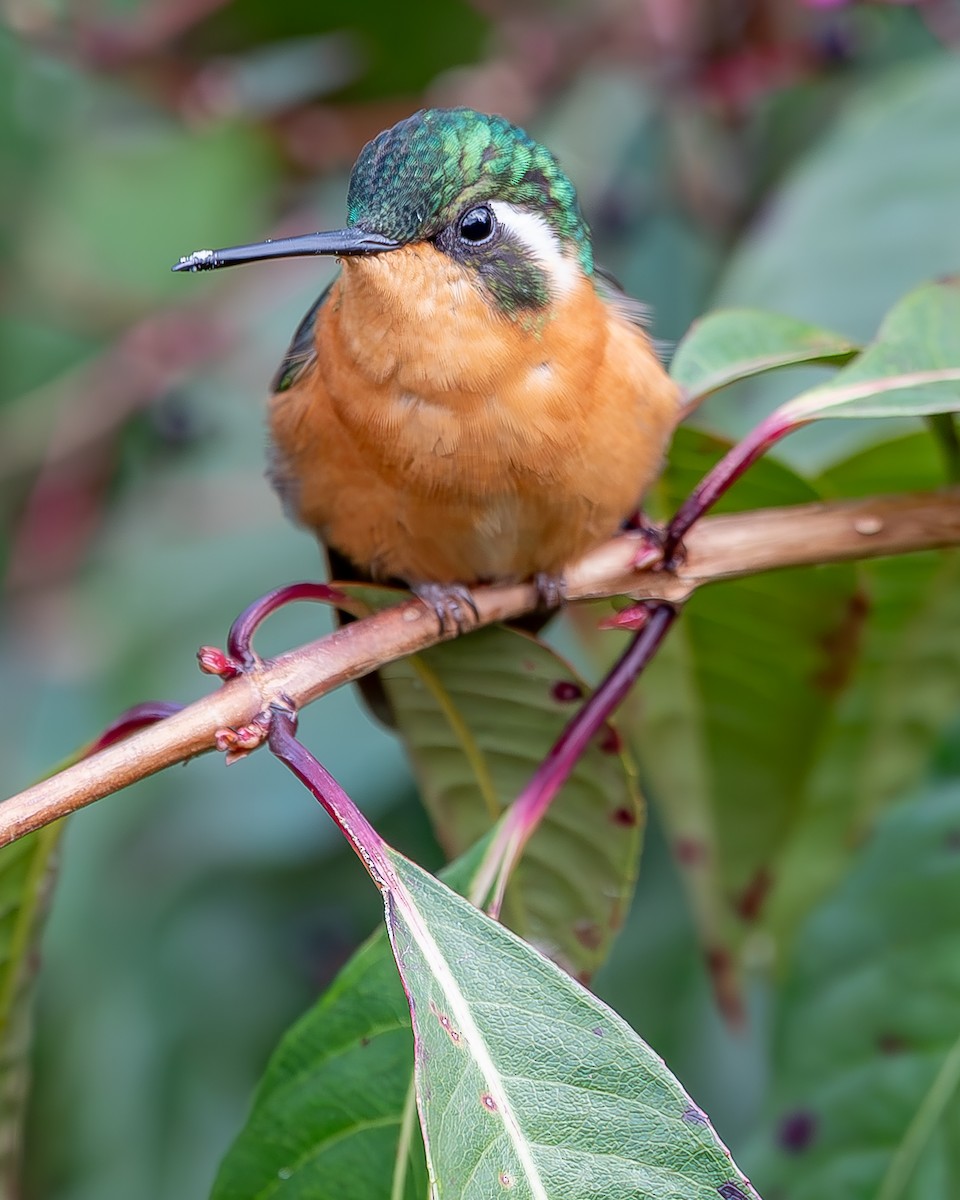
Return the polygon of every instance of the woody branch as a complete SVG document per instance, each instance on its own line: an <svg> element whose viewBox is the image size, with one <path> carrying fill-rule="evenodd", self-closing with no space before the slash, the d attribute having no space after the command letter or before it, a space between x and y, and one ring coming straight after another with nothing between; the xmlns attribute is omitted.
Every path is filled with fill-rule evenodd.
<svg viewBox="0 0 960 1200"><path fill-rule="evenodd" d="M297 709L380 666L425 649L451 635L440 633L434 616L416 599L362 620L259 665L195 703L0 803L0 845L6 844L168 766L215 748L218 730L247 726L279 699ZM631 534L615 538L570 567L566 574L568 598L577 600L628 595L640 600L663 600L679 606L698 588L714 582L787 567L861 559L960 545L960 487L935 492L878 497L855 501L764 510L704 518L688 533L684 561L672 572L633 569L638 543ZM475 589L479 625L513 619L537 607L535 587L525 584Z"/></svg>

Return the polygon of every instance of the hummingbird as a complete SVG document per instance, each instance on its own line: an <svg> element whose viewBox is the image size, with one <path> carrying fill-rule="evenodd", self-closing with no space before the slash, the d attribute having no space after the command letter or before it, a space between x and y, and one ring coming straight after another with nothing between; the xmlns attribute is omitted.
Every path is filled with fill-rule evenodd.
<svg viewBox="0 0 960 1200"><path fill-rule="evenodd" d="M299 326L273 382L269 405L270 477L289 516L319 537L341 577L401 581L435 611L442 627L468 625L472 584L534 580L547 608L561 602L563 567L614 534L637 509L658 472L680 413L680 397L644 327L645 308L626 297L594 263L590 233L571 182L552 153L507 119L462 107L421 110L379 134L363 147L350 175L345 228L215 250L200 250L177 261L173 271L202 271L271 258L317 255L339 258L342 272L313 305Z"/></svg>

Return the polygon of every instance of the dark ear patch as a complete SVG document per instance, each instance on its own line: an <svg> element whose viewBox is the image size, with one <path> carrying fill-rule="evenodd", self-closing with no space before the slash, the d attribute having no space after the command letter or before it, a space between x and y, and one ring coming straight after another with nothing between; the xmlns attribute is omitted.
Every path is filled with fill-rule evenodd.
<svg viewBox="0 0 960 1200"><path fill-rule="evenodd" d="M501 309L508 313L537 311L546 307L550 298L547 273L541 265L534 260L526 249L510 239L504 239L497 248L495 253L477 264L481 278Z"/></svg>
<svg viewBox="0 0 960 1200"><path fill-rule="evenodd" d="M466 242L457 235L457 225L450 225L434 239L438 249L477 273L480 282L490 294L499 308L509 315L543 309L549 302L550 297L547 272L534 258L527 247L500 226L489 240L476 243Z"/></svg>

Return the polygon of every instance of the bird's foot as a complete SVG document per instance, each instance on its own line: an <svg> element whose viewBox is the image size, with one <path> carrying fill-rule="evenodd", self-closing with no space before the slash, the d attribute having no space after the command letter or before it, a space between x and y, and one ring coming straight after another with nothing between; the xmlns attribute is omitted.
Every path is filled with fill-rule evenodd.
<svg viewBox="0 0 960 1200"><path fill-rule="evenodd" d="M685 559L685 550L681 542L670 549L667 534L667 530L651 521L642 510L638 510L624 524L624 529L641 534L641 542L633 561L634 570L674 571Z"/></svg>
<svg viewBox="0 0 960 1200"><path fill-rule="evenodd" d="M548 611L558 608L563 604L566 598L566 587L564 578L562 574L553 574L546 572L537 572L533 577L533 582L537 593L540 610Z"/></svg>
<svg viewBox="0 0 960 1200"><path fill-rule="evenodd" d="M436 615L441 633L464 633L475 627L479 620L479 614L472 594L468 587L462 584L419 583L410 586L413 593Z"/></svg>

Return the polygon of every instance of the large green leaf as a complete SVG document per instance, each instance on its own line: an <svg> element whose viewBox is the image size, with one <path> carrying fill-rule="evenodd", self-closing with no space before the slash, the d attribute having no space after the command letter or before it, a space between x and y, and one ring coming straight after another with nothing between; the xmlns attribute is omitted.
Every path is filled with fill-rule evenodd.
<svg viewBox="0 0 960 1200"><path fill-rule="evenodd" d="M308 1197L319 1200L424 1200L426 1171L422 1137L416 1115L413 1075L414 1049L409 1007L383 926L353 956L324 995L285 1033L258 1087L249 1118L223 1161L210 1200L251 1200L255 1197ZM482 843L443 871L448 884L467 892L484 848Z"/></svg>
<svg viewBox="0 0 960 1200"><path fill-rule="evenodd" d="M756 1195L717 1138L704 1113L695 1107L663 1063L616 1014L535 950L402 856L386 851L396 877L385 888L388 929L410 1003L416 1042L417 1096L434 1194L442 1200L484 1200L504 1193L536 1200L616 1196L621 1200L743 1200Z"/></svg>
<svg viewBox="0 0 960 1200"><path fill-rule="evenodd" d="M29 1081L29 1060L32 1030L32 986L38 964L38 944L50 897L54 856L62 830L62 826L51 826L0 849L0 1194L5 1200L21 1195L19 1152L22 1136L22 1125Z"/></svg>
<svg viewBox="0 0 960 1200"><path fill-rule="evenodd" d="M928 415L960 410L960 277L918 287L893 307L882 323L875 339L856 359L823 384L800 394L781 409L783 415L801 419L816 417L854 418Z"/></svg>
<svg viewBox="0 0 960 1200"><path fill-rule="evenodd" d="M403 985L382 929L355 955L323 998L288 1032L270 1062L247 1122L222 1164L211 1200L308 1197L312 1200L421 1200L425 1193L423 1143L413 1101L414 1049L405 985L416 1017L416 1064L435 1168L446 1180L438 1195L490 1195L492 1190L478 1174L475 1193L447 1189L451 1170L463 1173L463 1155L493 1141L550 1176L560 1169L567 1177L549 1181L548 1195L674 1197L678 1200L744 1200L753 1195L720 1147L704 1114L690 1102L663 1064L616 1015L543 957L403 858L391 856L400 879L386 906L391 933L404 975ZM512 1175L509 1182L496 1179L496 1190L516 1188L519 1195L542 1195L524 1188L523 1169L493 1159L487 1166ZM480 856L479 847L444 873L465 891ZM518 1123L504 1134L499 1088L507 1088ZM457 1088L456 1102L446 1103L449 1088Z"/></svg>
<svg viewBox="0 0 960 1200"><path fill-rule="evenodd" d="M773 1117L752 1165L762 1187L783 1200L819 1200L830 1195L850 1200L932 1200L960 1195L960 954L957 939L957 915L960 907L960 792L955 782L910 800L888 815L862 851L854 869L829 902L816 912L799 939L786 991L774 1067L774 1095L767 1107Z"/></svg>
<svg viewBox="0 0 960 1200"><path fill-rule="evenodd" d="M896 797L915 784L927 766L930 753L960 706L960 553L941 550L860 563L856 604L845 639L836 645L835 669L846 676L844 689L805 782L803 804L795 830L776 871L768 912L771 927L780 935L788 933L816 899L839 877L853 849L871 828L878 814ZM932 438L920 434L884 443L839 464L820 481L825 495L862 496L899 488L906 490L936 487L943 479L941 462Z"/></svg>
<svg viewBox="0 0 960 1200"><path fill-rule="evenodd" d="M439 839L453 858L485 834L524 787L582 701L587 687L554 650L515 630L493 626L441 645L383 670L383 676L429 812ZM529 843L506 893L503 917L508 925L578 977L587 978L604 960L630 900L637 870L642 816L633 766L612 727L587 750Z"/></svg>
<svg viewBox="0 0 960 1200"><path fill-rule="evenodd" d="M804 364L844 364L857 353L857 347L845 337L787 316L753 309L725 309L696 320L679 345L671 363L670 374L685 388L689 401L696 403L725 386L779 368Z"/></svg>
<svg viewBox="0 0 960 1200"><path fill-rule="evenodd" d="M412 1100L414 1046L407 1003L386 936L382 929L353 957L318 1003L285 1034L260 1083L249 1119L222 1163L212 1194L213 1200L308 1197L312 1200L421 1200L426 1194L426 1171L421 1137Z"/></svg>

